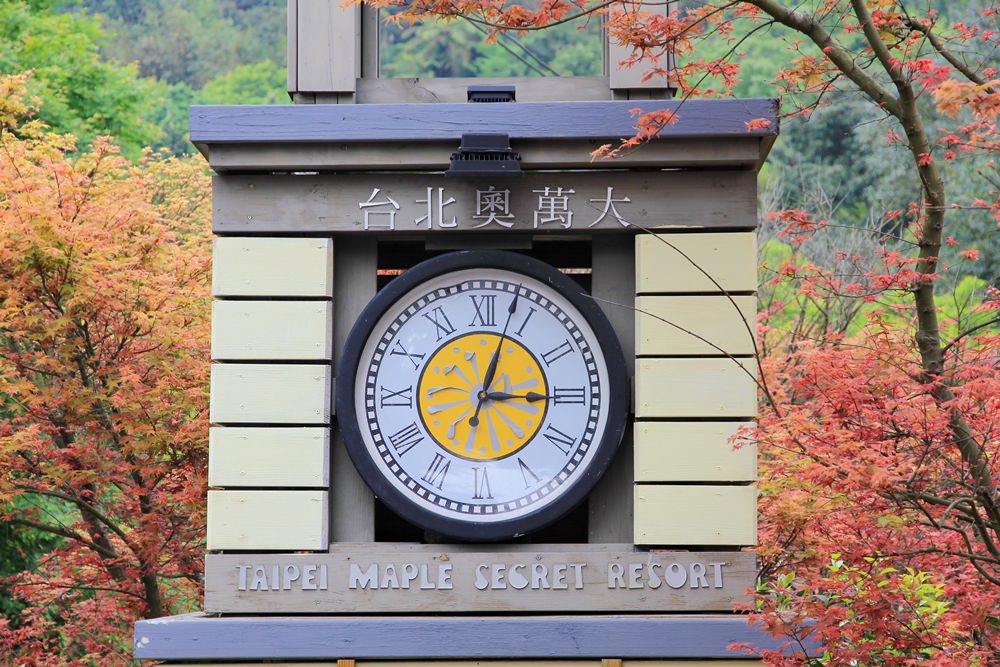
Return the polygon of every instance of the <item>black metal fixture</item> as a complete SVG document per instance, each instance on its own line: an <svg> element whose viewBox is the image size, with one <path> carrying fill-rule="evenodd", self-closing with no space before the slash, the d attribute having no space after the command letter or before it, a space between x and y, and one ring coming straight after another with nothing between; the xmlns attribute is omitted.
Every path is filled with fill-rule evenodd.
<svg viewBox="0 0 1000 667"><path fill-rule="evenodd" d="M520 155L511 149L508 134L463 134L459 150L451 155L449 168L446 173L447 176L480 176L521 175Z"/></svg>
<svg viewBox="0 0 1000 667"><path fill-rule="evenodd" d="M467 88L467 98L469 102L476 103L504 103L515 102L515 85L472 85Z"/></svg>

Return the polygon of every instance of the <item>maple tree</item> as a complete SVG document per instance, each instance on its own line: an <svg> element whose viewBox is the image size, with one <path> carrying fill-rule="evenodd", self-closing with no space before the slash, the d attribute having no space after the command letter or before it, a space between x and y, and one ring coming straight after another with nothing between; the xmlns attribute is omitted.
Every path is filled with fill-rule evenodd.
<svg viewBox="0 0 1000 667"><path fill-rule="evenodd" d="M132 622L198 607L203 543L208 371L209 261L208 182L204 167L194 161L149 154L133 165L107 139L97 138L87 151L78 152L73 137L54 133L31 117L36 102L25 97L25 76L0 78L0 308L0 520L9 529L45 536L53 546L33 569L13 576L2 585L24 606L18 619L0 620L0 663L33 665L106 664L130 661Z"/></svg>
<svg viewBox="0 0 1000 667"><path fill-rule="evenodd" d="M785 39L788 59L776 67L775 88L785 115L808 115L837 93L864 98L915 184L907 208L878 212L863 250L830 250L842 238L822 215L800 210L770 211L770 224L778 228L782 251L765 262L759 334L762 409L757 429L744 435L758 440L761 454L761 577L751 619L788 638L792 654L765 653L768 662L796 664L811 662L801 650L808 635L825 647L815 664L983 664L1000 660L1000 473L996 462L1000 452L1000 383L996 371L998 293L980 284L980 294L959 309L946 307L949 247L962 248L962 211L987 210L1000 222L1000 185L995 162L1000 91L996 55L1000 40L996 5L982 5L975 21L951 22L930 6L898 0L738 0L686 3L666 14L658 3L546 0L530 6L498 0L366 0L391 10L392 20L406 23L434 17L461 17L496 32L537 30L600 13L612 38L631 46L631 56L621 65L642 68L648 78L669 78L682 101L676 109L639 115L634 136L597 151L598 159L639 147L683 114L686 97L729 95L738 80L740 49L753 38ZM965 202L949 200L948 162L979 160L978 195ZM952 251L954 271L978 258L975 248ZM817 235L827 238L826 261L816 261Z"/></svg>

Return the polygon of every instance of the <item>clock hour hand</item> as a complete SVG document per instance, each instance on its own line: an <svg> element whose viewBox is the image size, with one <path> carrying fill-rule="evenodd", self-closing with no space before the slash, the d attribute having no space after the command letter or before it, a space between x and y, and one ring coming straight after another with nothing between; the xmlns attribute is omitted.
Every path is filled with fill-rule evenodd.
<svg viewBox="0 0 1000 667"><path fill-rule="evenodd" d="M504 401L516 399L523 399L529 402L535 402L541 400L555 399L555 396L542 395L534 392L529 392L523 395L517 395L504 392L490 392L485 395L486 400Z"/></svg>

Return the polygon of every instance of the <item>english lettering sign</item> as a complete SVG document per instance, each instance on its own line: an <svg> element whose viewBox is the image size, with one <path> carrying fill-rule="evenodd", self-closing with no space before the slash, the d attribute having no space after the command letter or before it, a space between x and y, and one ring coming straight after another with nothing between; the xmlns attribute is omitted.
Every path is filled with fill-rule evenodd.
<svg viewBox="0 0 1000 667"><path fill-rule="evenodd" d="M451 611L538 611L561 612L585 611L656 612L706 610L731 611L734 602L745 600L755 573L755 555L741 552L675 552L587 551L543 552L520 551L484 552L453 552L448 547L392 550L376 547L326 554L208 555L206 567L206 612L301 613L419 612L434 609Z"/></svg>

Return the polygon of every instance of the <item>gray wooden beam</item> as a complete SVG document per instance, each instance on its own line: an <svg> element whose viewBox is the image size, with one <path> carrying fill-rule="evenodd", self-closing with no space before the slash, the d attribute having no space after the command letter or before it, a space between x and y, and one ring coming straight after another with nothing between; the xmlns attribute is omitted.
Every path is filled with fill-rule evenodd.
<svg viewBox="0 0 1000 667"><path fill-rule="evenodd" d="M591 293L612 324L622 349L629 378L634 375L635 350L635 314L633 310L635 299L635 240L629 235L617 235L592 243L592 280ZM633 542L633 435L630 427L624 435L621 447L613 463L590 495L588 501L589 520L588 531L590 542Z"/></svg>
<svg viewBox="0 0 1000 667"><path fill-rule="evenodd" d="M458 140L463 133L478 132L505 133L513 139L613 139L630 136L635 132L634 102L554 102L491 104L415 104L199 106L191 107L191 141L197 145L224 142L397 141ZM677 121L663 128L662 137L738 137L775 135L778 129L776 100L767 99L717 99L713 100L651 101L641 104L644 111L676 111ZM759 117L770 121L769 127L749 129L746 123Z"/></svg>
<svg viewBox="0 0 1000 667"><path fill-rule="evenodd" d="M443 617L209 617L199 613L137 622L135 628L135 655L137 659L183 660L356 659L599 658L611 655L622 658L747 658L752 656L727 648L732 644L746 642L761 649L780 650L783 644L737 615L722 616L696 615L649 616Z"/></svg>
<svg viewBox="0 0 1000 667"><path fill-rule="evenodd" d="M276 233L284 234L389 231L385 228L391 219L394 233L449 233L436 221L432 230L427 230L427 221L416 222L427 213L427 187L442 187L455 201L444 213L458 222L455 231L483 233L587 234L622 231L623 226L613 214L604 215L601 201L608 196L608 188L614 186L614 197L631 199L615 205L623 220L644 228L753 229L756 225L756 175L748 170L717 171L532 173L504 181L450 179L434 174L254 175L216 175L213 180L213 228L216 233L245 234ZM547 187L573 191L568 197L569 210L577 211L571 228L552 224L534 227L534 214L539 195ZM509 198L512 227L505 229L494 223L483 228L476 217L476 191L494 185L510 192ZM383 213L376 226L366 230L361 205L368 200L377 186L378 197L391 197L396 204L391 217Z"/></svg>
<svg viewBox="0 0 1000 667"><path fill-rule="evenodd" d="M517 102L590 101L607 101L611 99L607 77L476 77L472 78L456 77L439 78L435 77L418 77L414 78L365 78L358 81L358 101L365 104L422 103L467 103L467 90L470 85L515 85Z"/></svg>
<svg viewBox="0 0 1000 667"><path fill-rule="evenodd" d="M348 337L357 317L377 292L377 246L375 238L363 237L347 238L336 239L334 246L334 302L337 306L334 327L334 373L338 370L339 361ZM331 488L335 489L330 506L330 541L369 542L374 540L374 496L350 460L341 430L337 426L333 432Z"/></svg>
<svg viewBox="0 0 1000 667"><path fill-rule="evenodd" d="M450 156L458 147L458 140L439 140L416 142L371 142L364 144L353 142L246 143L213 143L208 157L211 167L218 172L237 172L381 170L444 170L448 168ZM672 138L668 141L651 143L612 160L593 161L590 154L606 141L586 140L550 142L539 140L518 140L513 147L521 157L522 168L527 171L542 169L563 169L614 170L626 168L703 168L752 169L761 163L767 152L762 146L762 142L773 142L773 137L744 136L720 141L703 138Z"/></svg>

